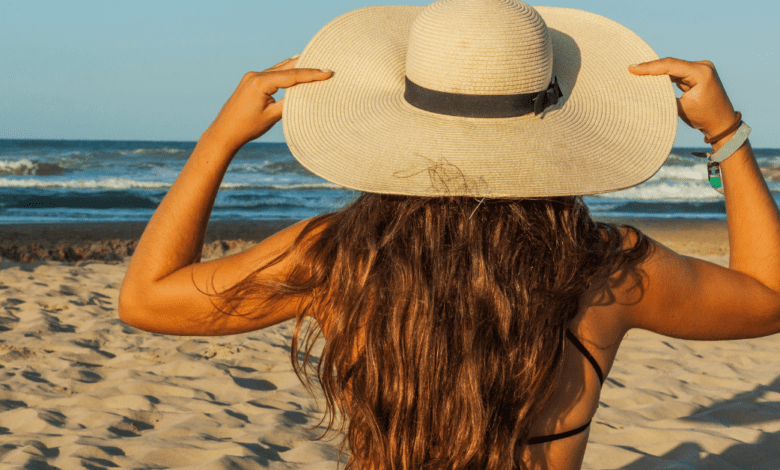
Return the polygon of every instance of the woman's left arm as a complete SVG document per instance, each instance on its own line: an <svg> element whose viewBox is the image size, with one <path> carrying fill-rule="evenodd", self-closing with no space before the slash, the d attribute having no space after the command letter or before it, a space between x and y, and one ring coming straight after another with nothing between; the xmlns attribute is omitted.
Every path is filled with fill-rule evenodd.
<svg viewBox="0 0 780 470"><path fill-rule="evenodd" d="M272 95L280 89L329 78L332 73L311 69L294 69L295 59L289 59L263 72L251 72L245 75L210 127L205 131L182 171L150 220L133 255L120 291L119 315L124 322L142 329L159 333L189 335L211 335L230 334L254 330L283 321L295 315L294 306L244 316L223 314L216 309L212 294L236 284L260 266L285 250L295 239L304 226L300 223L280 232L243 253L204 263L199 263L208 221L220 184L231 160L243 145L265 133L282 118L283 100L276 102ZM291 259L263 271L268 276L283 276ZM246 305L240 310L248 311L257 306Z"/></svg>

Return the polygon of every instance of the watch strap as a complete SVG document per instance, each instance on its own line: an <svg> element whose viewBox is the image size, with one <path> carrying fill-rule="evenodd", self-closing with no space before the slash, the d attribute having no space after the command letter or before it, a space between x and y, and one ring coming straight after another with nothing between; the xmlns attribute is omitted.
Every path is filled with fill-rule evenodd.
<svg viewBox="0 0 780 470"><path fill-rule="evenodd" d="M710 156L710 160L713 162L719 163L724 161L736 152L746 141L752 129L745 123L743 121L737 131L726 144Z"/></svg>

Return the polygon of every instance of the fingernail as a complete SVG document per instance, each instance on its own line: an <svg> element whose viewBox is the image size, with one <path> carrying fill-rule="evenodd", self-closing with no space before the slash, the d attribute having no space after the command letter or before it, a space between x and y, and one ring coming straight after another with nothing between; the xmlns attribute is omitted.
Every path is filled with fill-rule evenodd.
<svg viewBox="0 0 780 470"><path fill-rule="evenodd" d="M635 67L639 66L639 64L631 64L630 67Z"/></svg>
<svg viewBox="0 0 780 470"><path fill-rule="evenodd" d="M320 71L327 73L329 73L333 74L334 72L332 70L326 69L320 69Z"/></svg>
<svg viewBox="0 0 780 470"><path fill-rule="evenodd" d="M292 57L290 58L293 59L298 59L300 56L300 54L297 54Z"/></svg>

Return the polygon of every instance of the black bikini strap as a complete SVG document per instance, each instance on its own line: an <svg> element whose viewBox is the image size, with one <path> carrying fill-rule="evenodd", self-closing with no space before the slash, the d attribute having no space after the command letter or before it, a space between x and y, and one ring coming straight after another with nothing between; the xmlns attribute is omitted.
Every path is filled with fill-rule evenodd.
<svg viewBox="0 0 780 470"><path fill-rule="evenodd" d="M566 331L566 335L569 339L575 346L592 365L594 368L599 378L601 385L604 381L603 373L598 363L595 359L587 349L573 333L568 329Z"/></svg>
<svg viewBox="0 0 780 470"><path fill-rule="evenodd" d="M529 439L528 444L530 445L543 443L566 438L580 433L586 430L590 425L592 421L588 421L586 424L573 430L546 436L534 437Z"/></svg>
<svg viewBox="0 0 780 470"><path fill-rule="evenodd" d="M530 438L528 442L529 445L544 443L569 437L583 432L591 425L591 419L587 423L573 430L555 434ZM577 337L568 329L566 331L566 335L575 346L592 365L598 375L601 385L604 381L603 373L598 363L595 359Z"/></svg>

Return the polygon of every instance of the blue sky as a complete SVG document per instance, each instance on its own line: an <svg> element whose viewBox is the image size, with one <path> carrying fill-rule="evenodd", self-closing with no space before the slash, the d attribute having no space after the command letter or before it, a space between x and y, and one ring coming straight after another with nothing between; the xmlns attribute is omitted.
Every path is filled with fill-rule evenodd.
<svg viewBox="0 0 780 470"><path fill-rule="evenodd" d="M185 1L170 0L121 2L93 1L0 1L0 138L148 140L198 140L246 70L261 70L301 51L311 37L329 20L357 7L394 2L369 0ZM780 1L667 0L562 0L535 4L577 8L597 13L624 24L645 39L660 56L675 56L691 60L708 59L714 61L735 105L754 130L750 140L758 147L780 147L780 26ZM676 144L682 146L702 146L700 134L680 127ZM265 141L283 141L280 125L261 139ZM400 3L422 5L429 2L410 0Z"/></svg>

